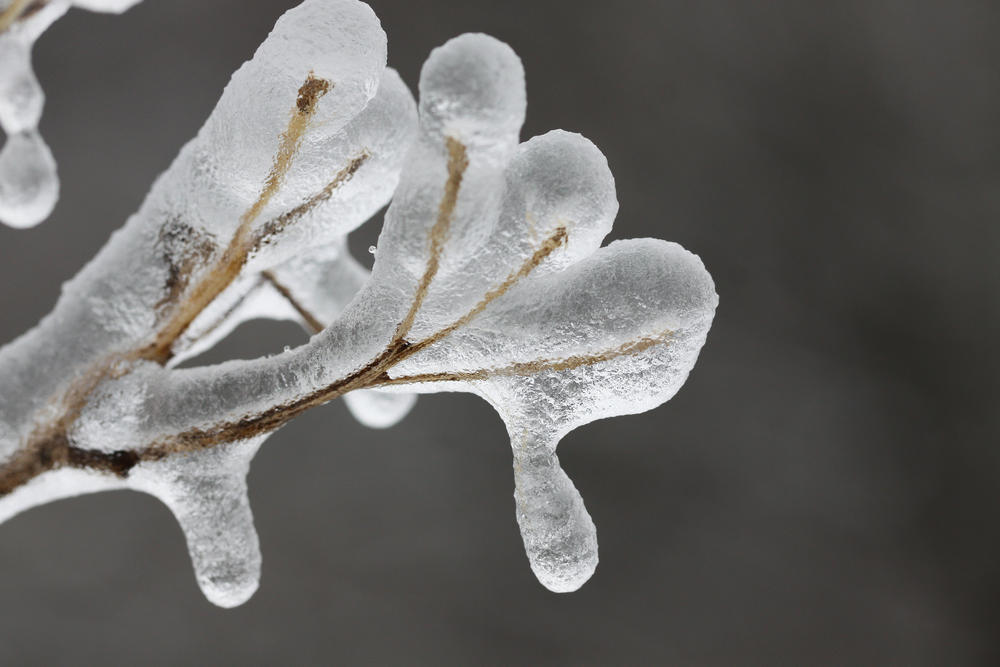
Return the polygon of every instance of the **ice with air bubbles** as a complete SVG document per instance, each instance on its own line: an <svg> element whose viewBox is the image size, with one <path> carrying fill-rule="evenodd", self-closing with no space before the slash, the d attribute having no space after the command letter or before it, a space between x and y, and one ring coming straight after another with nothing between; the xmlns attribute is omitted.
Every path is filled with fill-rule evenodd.
<svg viewBox="0 0 1000 667"><path fill-rule="evenodd" d="M379 429L403 419L420 392L473 392L491 404L507 426L513 458L515 516L532 571L544 586L559 593L576 590L594 573L598 560L597 532L578 490L560 466L557 448L569 431L597 419L646 411L670 399L684 383L706 339L717 303L713 281L698 257L666 240L635 239L604 244L618 209L613 176L602 153L581 135L558 130L520 142L526 104L522 63L507 45L487 35L465 34L432 51L422 70L417 104L395 71L385 68L385 36L369 7L355 0L308 0L284 15L250 62L238 70L200 132L154 185L140 209L86 268L67 285L54 311L40 325L0 351L0 438L0 484L59 429L65 429L65 458L0 494L0 519L51 499L109 488L129 488L156 495L171 509L184 530L199 586L214 603L229 607L245 601L257 587L262 558L246 494L246 474L254 454L276 428L301 411L342 395L358 421ZM269 357L207 366L179 367L254 317L295 320L312 335L307 343ZM344 238L391 199L369 272L349 254Z"/></svg>

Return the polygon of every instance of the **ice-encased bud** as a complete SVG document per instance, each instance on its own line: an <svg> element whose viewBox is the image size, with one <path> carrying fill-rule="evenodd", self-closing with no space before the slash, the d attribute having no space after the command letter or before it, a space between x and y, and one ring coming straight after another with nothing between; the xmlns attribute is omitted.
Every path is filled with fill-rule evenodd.
<svg viewBox="0 0 1000 667"><path fill-rule="evenodd" d="M237 70L191 146L199 180L191 179L190 198L225 217L246 213L252 205L258 206L253 219L262 224L308 200L347 163L341 159L334 170L329 149L341 147L339 133L363 110L376 93L385 70L386 37L372 9L357 0L308 0L284 13L252 58ZM272 188L272 178L280 178L280 188Z"/></svg>
<svg viewBox="0 0 1000 667"><path fill-rule="evenodd" d="M440 137L455 136L467 144L514 141L524 118L526 103L523 68L518 57L508 45L490 36L482 34L464 34L433 50L421 70L419 106L423 131Z"/></svg>
<svg viewBox="0 0 1000 667"><path fill-rule="evenodd" d="M59 186L54 159L48 147L38 133L32 130L9 135L0 155L0 220L13 227L26 228L36 225L50 215L58 199Z"/></svg>
<svg viewBox="0 0 1000 667"><path fill-rule="evenodd" d="M67 286L51 324L64 324L72 341L54 349L82 351L72 359L83 371L106 356L142 346L162 311L163 284L196 281L213 253L224 248L248 206L265 191L276 161L288 161L286 176L278 180L255 230L310 201L309 233L269 237L269 250L280 241L295 260L308 250L338 238L377 211L390 196L416 121L415 101L395 71L385 70L385 37L369 7L355 0L309 0L283 16L253 59L237 72L200 135L155 185L143 208L84 271ZM169 455L161 460L143 462L129 472L128 486L154 494L169 506L183 528L200 587L214 603L230 607L245 601L257 587L261 556L246 497L245 473L257 444L235 442L194 454ZM120 378L128 390L115 392L115 383L95 389L69 435L75 446L98 452L137 449L174 430L181 414L165 414L161 402L145 399L144 387L166 370L150 362ZM47 484L49 479L65 480L69 470L47 472L2 500L0 510L18 511L57 496L63 486ZM294 114L302 116L300 141L281 146ZM358 172L336 182L337 174L362 155L366 159ZM155 417L165 418L164 430L144 434L141 427ZM40 346L67 334L49 329L35 334ZM273 304L265 303L263 309L248 309L251 316L271 315ZM257 284L259 276L234 280L233 287ZM212 412L215 396L201 402L213 419L223 416ZM265 253L256 248L254 269L274 268L258 262ZM84 470L82 478L109 479L106 474ZM308 88L310 81L324 77L323 91ZM329 183L345 186L324 192ZM198 385L211 395L210 382ZM76 367L65 369L68 382ZM212 320L221 317L212 304ZM323 227L336 227L324 238ZM245 296L237 288L234 302ZM293 310L284 303L283 317Z"/></svg>

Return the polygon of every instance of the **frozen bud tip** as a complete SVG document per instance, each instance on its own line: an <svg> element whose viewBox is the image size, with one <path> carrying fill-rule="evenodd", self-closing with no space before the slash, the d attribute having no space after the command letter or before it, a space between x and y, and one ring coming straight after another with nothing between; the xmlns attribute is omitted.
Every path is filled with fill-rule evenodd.
<svg viewBox="0 0 1000 667"><path fill-rule="evenodd" d="M426 129L435 129L442 135L454 136L465 143L490 142L500 138L515 137L524 119L526 104L524 74L520 59L507 44L485 34L465 34L451 40L432 51L421 72L420 85L420 105L421 121Z"/></svg>

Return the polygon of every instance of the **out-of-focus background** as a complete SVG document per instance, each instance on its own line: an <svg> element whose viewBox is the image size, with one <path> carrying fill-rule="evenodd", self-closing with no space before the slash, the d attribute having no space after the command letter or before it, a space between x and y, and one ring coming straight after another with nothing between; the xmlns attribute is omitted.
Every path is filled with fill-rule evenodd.
<svg viewBox="0 0 1000 667"><path fill-rule="evenodd" d="M699 363L676 399L651 413L596 423L569 435L559 451L598 525L602 561L592 581L574 595L553 595L535 583L514 522L508 441L502 423L485 403L465 395L424 396L403 424L383 433L358 426L340 403L310 412L271 438L255 461L249 482L265 561L261 589L247 605L229 612L213 607L198 593L180 533L165 507L131 492L91 496L37 508L0 527L0 664L88 664L977 665L1000 661L1000 467L997 352L1000 228L1000 4L965 0L711 1L371 0L389 35L390 62L413 88L428 50L463 31L486 31L510 43L525 61L529 104L525 138L557 127L582 132L605 151L617 179L621 210L613 236L669 238L701 255L716 281L722 304ZM53 217L33 231L0 230L0 340L10 340L48 312L60 289L139 205L148 187L207 116L229 77L294 0L148 0L121 17L72 11L39 40L34 61L48 98L41 127L59 163L63 194ZM243 328L211 360L268 353L305 339L292 324ZM360 258L378 231L374 222L351 242Z"/></svg>

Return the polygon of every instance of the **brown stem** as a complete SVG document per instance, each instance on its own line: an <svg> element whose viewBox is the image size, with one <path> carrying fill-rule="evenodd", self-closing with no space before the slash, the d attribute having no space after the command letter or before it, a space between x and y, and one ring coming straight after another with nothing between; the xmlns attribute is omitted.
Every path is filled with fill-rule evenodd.
<svg viewBox="0 0 1000 667"><path fill-rule="evenodd" d="M360 168L371 156L367 150L363 150L360 155L354 158L318 193L311 197L303 203L275 219L265 223L254 241L252 250L258 250L264 245L272 241L275 236L319 205L328 200L337 189L350 180Z"/></svg>
<svg viewBox="0 0 1000 667"><path fill-rule="evenodd" d="M325 328L323 324L292 294L289 288L279 281L271 271L266 271L261 274L264 279L269 282L282 297L292 306L307 325L312 334L318 333Z"/></svg>
<svg viewBox="0 0 1000 667"><path fill-rule="evenodd" d="M60 467L86 468L126 478L133 467L144 461L158 461L170 455L198 451L227 443L249 439L275 430L307 410L324 404L344 394L357 389L436 382L468 382L500 377L528 376L548 371L567 371L643 352L656 345L668 343L673 334L670 329L658 334L640 338L601 352L558 359L543 359L515 363L502 367L451 373L437 373L392 377L387 372L407 355L412 346L400 345L386 350L371 362L353 373L294 401L275 406L259 414L203 428L192 428L154 443L140 450L105 452L72 447L64 431L53 432L32 451L24 450L4 466L0 479L0 498L41 473Z"/></svg>
<svg viewBox="0 0 1000 667"><path fill-rule="evenodd" d="M392 377L387 375L377 381L373 386L403 385L436 382L474 381L500 377L528 376L548 371L566 371L588 366L626 356L638 354L656 345L668 343L674 332L670 330L664 330L658 334L640 338L601 352L585 355L575 355L560 359L541 359L524 362L517 362L501 367L481 369L470 371L447 373L433 373Z"/></svg>
<svg viewBox="0 0 1000 667"><path fill-rule="evenodd" d="M366 149L358 156L354 158L319 192L295 208L264 224L256 235L251 252L255 252L265 245L271 242L283 231L317 206L329 199L335 190L351 179L358 170L371 156ZM280 285L272 272L264 271L261 275L262 280L270 283L282 294L306 321L314 334L324 327L295 300L290 295L282 292L287 289ZM221 317L200 333L200 337L206 336L223 322L238 308L244 303L247 297L260 283L258 283L237 300ZM165 299L165 303L174 303L186 286L183 280L179 280L177 289L171 291ZM176 341L171 341L169 351L172 358Z"/></svg>
<svg viewBox="0 0 1000 667"><path fill-rule="evenodd" d="M394 340L404 341L427 294L430 284L440 267L440 256L447 238L451 223L457 203L458 194L468 163L466 147L454 138L447 136L446 145L449 156L447 167L448 175L445 187L445 193L440 203L437 218L431 229L429 237L429 258L409 310L398 326Z"/></svg>
<svg viewBox="0 0 1000 667"><path fill-rule="evenodd" d="M236 279L245 264L251 252L261 241L252 234L252 224L277 192L287 174L320 98L333 87L331 83L310 73L300 88L288 127L282 136L278 151L261 192L255 201L241 217L239 225L228 246L202 280L187 291L186 298L173 309L167 321L162 325L153 342L138 353L137 357L163 364L170 359L174 342L183 334L198 315L224 290Z"/></svg>
<svg viewBox="0 0 1000 667"><path fill-rule="evenodd" d="M26 14L30 4L32 4L32 0L14 0L11 4L0 13L0 33L4 32L12 25ZM39 7L45 3L35 3L40 5Z"/></svg>
<svg viewBox="0 0 1000 667"><path fill-rule="evenodd" d="M515 271L510 274L501 284L487 292L485 296L467 313L450 325L444 328L411 346L410 354L413 354L443 339L459 328L467 324L484 310L490 303L504 294L518 281L525 277L556 249L562 245L567 239L567 233L565 227L560 224L552 235Z"/></svg>

